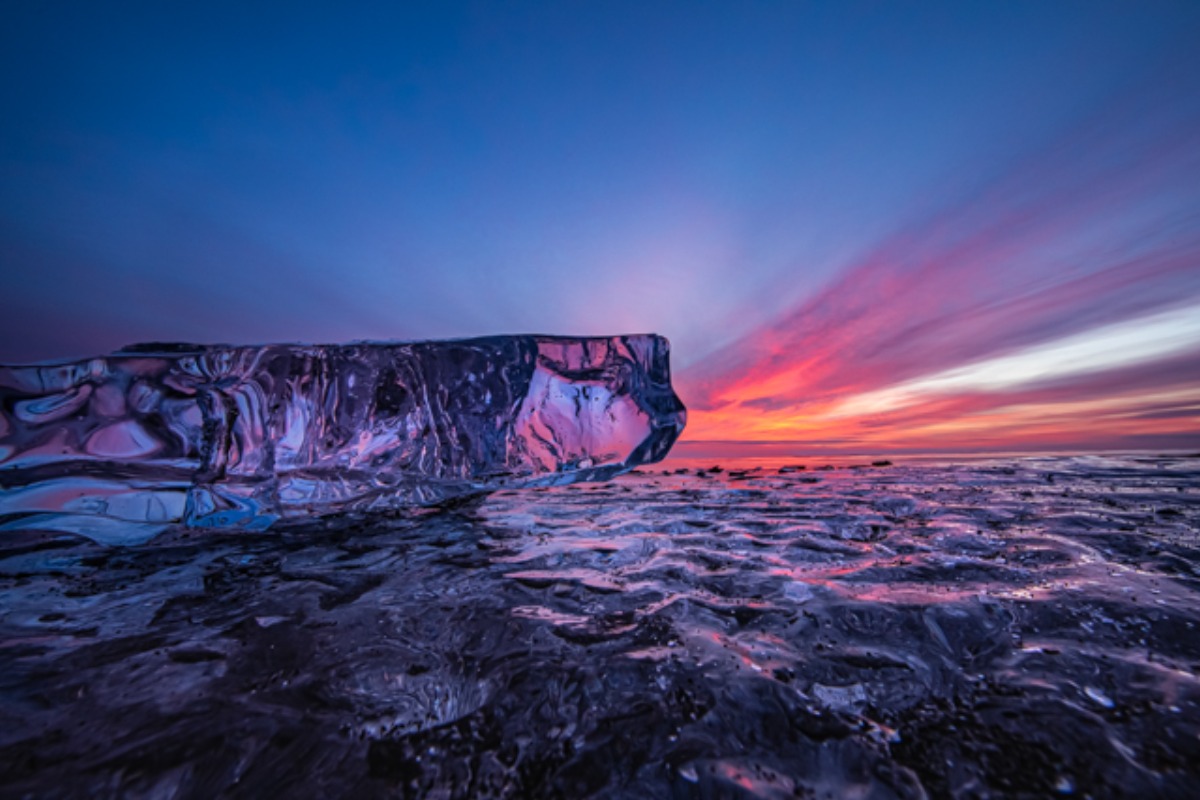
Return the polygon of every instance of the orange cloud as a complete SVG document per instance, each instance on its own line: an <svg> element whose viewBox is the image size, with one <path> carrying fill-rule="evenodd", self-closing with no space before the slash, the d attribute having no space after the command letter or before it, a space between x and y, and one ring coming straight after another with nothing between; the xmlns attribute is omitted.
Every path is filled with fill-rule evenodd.
<svg viewBox="0 0 1200 800"><path fill-rule="evenodd" d="M1042 447L1196 446L1200 444L1200 233L1200 121L1194 118L1142 125L1137 136L1117 124L1124 107L1082 129L974 197L874 246L798 307L680 374L679 389L691 412L684 441L810 442L859 450Z"/></svg>

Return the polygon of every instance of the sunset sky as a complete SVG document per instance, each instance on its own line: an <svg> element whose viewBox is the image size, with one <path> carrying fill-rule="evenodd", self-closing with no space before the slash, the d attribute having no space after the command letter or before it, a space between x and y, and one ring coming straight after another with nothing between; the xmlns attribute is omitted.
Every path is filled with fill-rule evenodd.
<svg viewBox="0 0 1200 800"><path fill-rule="evenodd" d="M690 412L686 441L780 441L787 452L1200 447L1200 3L1193 2L1066 2L405 4L403 10L348 11L331 4L177 4L11 3L0 31L0 362L96 355L135 341L251 342L437 338L506 333L604 334L652 331L671 337L676 385Z"/></svg>

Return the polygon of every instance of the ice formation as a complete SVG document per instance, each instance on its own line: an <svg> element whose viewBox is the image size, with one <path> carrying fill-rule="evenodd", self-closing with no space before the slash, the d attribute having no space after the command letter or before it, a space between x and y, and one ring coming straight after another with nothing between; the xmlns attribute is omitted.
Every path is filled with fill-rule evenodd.
<svg viewBox="0 0 1200 800"><path fill-rule="evenodd" d="M686 411L670 384L668 342L657 335L575 338L527 335L434 342L246 346L138 345L105 357L70 363L0 368L0 529L31 528L74 531L104 542L137 541L178 522L197 527L264 528L280 517L430 504L494 489L606 479L640 464L662 460L685 425Z"/></svg>

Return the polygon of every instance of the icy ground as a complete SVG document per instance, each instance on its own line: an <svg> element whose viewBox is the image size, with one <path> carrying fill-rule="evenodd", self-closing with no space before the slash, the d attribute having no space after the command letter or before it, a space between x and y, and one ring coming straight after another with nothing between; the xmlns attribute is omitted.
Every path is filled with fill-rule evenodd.
<svg viewBox="0 0 1200 800"><path fill-rule="evenodd" d="M108 548L68 534L13 530L0 539L0 796L9 797L919 797L1187 797L1200 781L1200 458L1126 456L996 460L969 463L779 468L634 472L609 483L497 493L473 504L388 516L346 516L233 535L176 528L138 547Z"/></svg>

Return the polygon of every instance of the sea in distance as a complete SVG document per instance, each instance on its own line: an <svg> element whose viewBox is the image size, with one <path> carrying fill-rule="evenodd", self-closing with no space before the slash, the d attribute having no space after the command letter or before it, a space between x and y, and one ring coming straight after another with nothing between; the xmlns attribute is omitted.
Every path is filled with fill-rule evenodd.
<svg viewBox="0 0 1200 800"><path fill-rule="evenodd" d="M498 492L466 502L408 513L295 520L258 532L167 531L143 545L110 548L64 533L6 530L0 537L0 797L805 798L1196 797L1200 774L1200 457L1182 453L711 457L682 448L670 458L604 483Z"/></svg>

